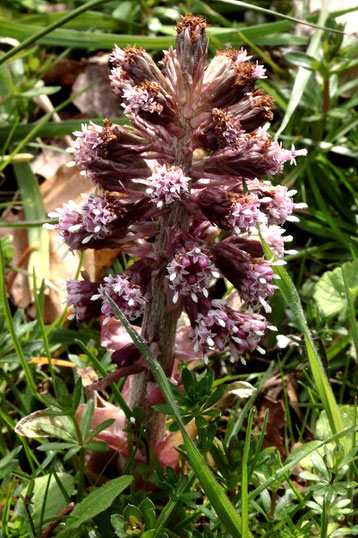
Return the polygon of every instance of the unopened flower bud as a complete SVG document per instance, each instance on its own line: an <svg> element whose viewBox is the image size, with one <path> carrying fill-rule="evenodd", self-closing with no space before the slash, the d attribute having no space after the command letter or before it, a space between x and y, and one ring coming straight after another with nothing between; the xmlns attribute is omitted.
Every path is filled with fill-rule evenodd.
<svg viewBox="0 0 358 538"><path fill-rule="evenodd" d="M151 145L137 133L127 128L105 123L103 127L91 123L82 127L82 131L73 133L78 137L75 143L76 163L93 182L109 191L126 192L123 180L127 180L126 185L133 177L145 177L151 173L150 169L140 154L147 149L152 149Z"/></svg>
<svg viewBox="0 0 358 538"><path fill-rule="evenodd" d="M82 321L91 318L100 316L102 302L99 300L95 301L91 300L98 290L99 282L91 282L86 273L83 272L84 280L80 281L76 280L69 280L66 282L67 294L66 302L73 312L67 319L72 319L75 317L78 321Z"/></svg>
<svg viewBox="0 0 358 538"><path fill-rule="evenodd" d="M272 284L273 278L272 263L263 258L253 258L246 252L236 247L234 239L230 238L213 245L211 249L214 262L218 268L229 281L234 285L238 292L240 297L247 306L263 306L268 313L271 309L265 300L267 296L272 295L277 286Z"/></svg>
<svg viewBox="0 0 358 538"><path fill-rule="evenodd" d="M138 285L131 283L127 276L124 274L118 274L113 277L112 275L104 278L102 283L98 286L98 293L93 296L92 300L96 301L101 297L102 301L101 313L106 317L104 323L108 322L110 317L115 315L111 305L108 300L107 295L112 299L125 316L132 320L137 318L142 315L145 307L146 299L142 294L141 289Z"/></svg>
<svg viewBox="0 0 358 538"><path fill-rule="evenodd" d="M207 24L205 20L199 16L187 15L181 18L177 25L176 53L184 78L189 85L194 85L201 81L203 76L207 55L208 42L206 32Z"/></svg>
<svg viewBox="0 0 358 538"><path fill-rule="evenodd" d="M116 76L118 80L123 72L124 76L132 81L135 86L146 81L153 81L161 84L163 88L167 87L165 78L151 57L144 49L129 45L125 49L121 49L116 45L109 59L114 65L116 70L118 70ZM113 84L113 77L111 76L110 78Z"/></svg>

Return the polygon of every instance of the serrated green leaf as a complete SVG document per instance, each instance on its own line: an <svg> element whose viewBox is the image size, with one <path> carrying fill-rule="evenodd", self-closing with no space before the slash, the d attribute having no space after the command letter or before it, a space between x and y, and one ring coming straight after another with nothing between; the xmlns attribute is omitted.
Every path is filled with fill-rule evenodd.
<svg viewBox="0 0 358 538"><path fill-rule="evenodd" d="M0 460L0 479L4 479L3 478L10 475L16 468L19 462L16 458L17 454L21 451L23 447L21 446L16 448L10 452Z"/></svg>

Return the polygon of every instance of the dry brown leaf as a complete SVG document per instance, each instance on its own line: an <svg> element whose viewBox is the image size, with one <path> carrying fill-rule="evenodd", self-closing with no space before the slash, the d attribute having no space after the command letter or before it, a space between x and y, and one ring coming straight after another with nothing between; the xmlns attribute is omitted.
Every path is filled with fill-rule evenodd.
<svg viewBox="0 0 358 538"><path fill-rule="evenodd" d="M286 456L283 440L282 432L286 421L284 406L282 401L277 401L267 396L264 396L261 407L258 419L259 427L261 427L263 422L266 410L269 410L267 425L263 444L263 448L275 446L278 449L282 456Z"/></svg>
<svg viewBox="0 0 358 538"><path fill-rule="evenodd" d="M50 271L46 288L44 311L44 321L49 323L62 313L64 307L62 302L66 295L62 288L65 280L74 278L79 262L79 253L73 254L69 253L65 259L61 259L61 255L65 252L65 249L55 250L57 231L49 231L50 237ZM47 180L41 184L40 188L47 213L52 211L71 199L78 203L82 200L81 193L90 193L93 189L93 184L87 179L81 175L76 167L68 168L65 163L69 161L69 156L58 154L62 156L62 163ZM29 315L34 316L35 312L30 291L27 276L18 273L11 288L11 296L16 305L22 308L28 309ZM28 246L27 233L25 229L6 229L5 232L13 235L13 241L16 251L13 261L15 267ZM95 256L94 251L86 251L83 267L90 274L91 278L95 278ZM23 220L23 213L14 214L10 210L6 215L6 220ZM26 269L26 264L21 267Z"/></svg>
<svg viewBox="0 0 358 538"><path fill-rule="evenodd" d="M72 94L79 92L95 81L95 85L90 88L85 92L74 99L73 103L79 109L81 113L90 117L99 115L102 117L118 117L121 110L120 104L120 100L111 90L109 79L110 70L108 64L108 55L99 55L90 59L87 64L85 71L78 76L75 81L72 88Z"/></svg>

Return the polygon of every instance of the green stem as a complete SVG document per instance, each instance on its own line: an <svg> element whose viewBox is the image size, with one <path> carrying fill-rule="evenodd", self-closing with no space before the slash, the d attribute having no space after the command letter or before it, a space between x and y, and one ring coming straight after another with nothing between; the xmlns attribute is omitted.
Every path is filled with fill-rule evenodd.
<svg viewBox="0 0 358 538"><path fill-rule="evenodd" d="M79 454L80 462L78 474L78 483L77 502L80 502L82 498L84 490L84 483L85 461L85 452L83 446L83 439L79 424L75 416L71 416L75 429L78 443L81 447Z"/></svg>

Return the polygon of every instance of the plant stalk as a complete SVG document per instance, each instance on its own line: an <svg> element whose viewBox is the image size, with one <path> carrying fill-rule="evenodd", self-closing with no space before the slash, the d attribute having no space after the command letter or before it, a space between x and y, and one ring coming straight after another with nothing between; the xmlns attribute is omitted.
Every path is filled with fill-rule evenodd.
<svg viewBox="0 0 358 538"><path fill-rule="evenodd" d="M152 291L151 298L146 306L141 333L148 345L155 343L158 347L158 360L167 376L170 377L173 369L174 358L173 354L177 327L177 319L167 313L167 299L164 288L167 273L165 265L160 272L152 277ZM164 438L165 432L166 416L155 411L146 399L147 384L152 376L147 370L139 374L132 376L130 394L130 406L132 410L139 407L142 411L142 418L146 426L147 441L150 445L154 446ZM154 247L155 259L160 263L166 256L169 234L173 228L179 227L186 232L189 226L189 216L185 207L181 203L176 203L171 206L170 211L161 218L159 224L159 232L155 240ZM177 140L175 151L176 157L176 165L181 167L184 173L187 174L192 162L192 156L184 156L182 150L191 135L191 131L188 126L186 136Z"/></svg>

